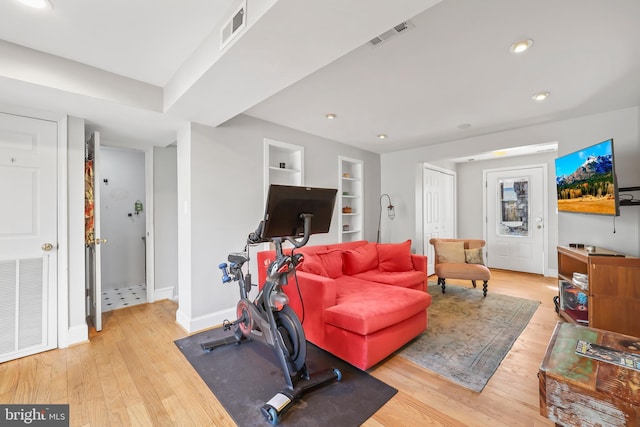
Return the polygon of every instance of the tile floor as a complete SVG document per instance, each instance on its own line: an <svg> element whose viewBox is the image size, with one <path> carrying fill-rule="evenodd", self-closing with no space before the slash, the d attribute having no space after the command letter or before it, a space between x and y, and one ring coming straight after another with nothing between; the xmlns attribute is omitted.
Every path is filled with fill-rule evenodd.
<svg viewBox="0 0 640 427"><path fill-rule="evenodd" d="M103 290L102 297L102 311L104 312L139 304L146 303L146 287L143 285L133 285L135 286L122 287L113 289Z"/></svg>

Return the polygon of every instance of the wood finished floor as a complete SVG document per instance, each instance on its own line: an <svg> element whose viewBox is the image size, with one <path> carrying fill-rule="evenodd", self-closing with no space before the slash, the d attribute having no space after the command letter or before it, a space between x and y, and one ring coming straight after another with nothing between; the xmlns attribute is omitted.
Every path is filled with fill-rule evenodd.
<svg viewBox="0 0 640 427"><path fill-rule="evenodd" d="M0 403L70 404L71 426L232 426L236 425L172 342L186 335L175 322L176 303L166 300L117 310L104 314L104 329L101 333L91 332L89 342L0 364ZM399 357L391 357L369 371L372 375L398 389L398 393L363 426L553 426L551 422L539 415L537 372L548 342L558 318L551 299L556 293L556 279L534 275L495 270L489 288L488 299L494 292L538 300L542 303L530 322L483 391L476 393L454 384ZM469 282L450 280L451 284L462 284L470 286Z"/></svg>

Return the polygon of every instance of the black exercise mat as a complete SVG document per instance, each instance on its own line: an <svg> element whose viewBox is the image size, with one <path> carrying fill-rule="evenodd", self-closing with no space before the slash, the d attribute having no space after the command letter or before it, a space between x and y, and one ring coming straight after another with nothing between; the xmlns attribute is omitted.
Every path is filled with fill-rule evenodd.
<svg viewBox="0 0 640 427"><path fill-rule="evenodd" d="M234 420L240 426L270 426L259 409L277 393L287 386L279 363L272 349L258 342L246 342L240 345L229 345L204 353L200 344L232 333L218 328L175 341L175 343ZM359 426L371 416L397 392L397 390L308 342L307 349L307 367L311 373L337 368L342 372L342 382L334 381L307 393L282 415L279 425L300 427L309 426Z"/></svg>

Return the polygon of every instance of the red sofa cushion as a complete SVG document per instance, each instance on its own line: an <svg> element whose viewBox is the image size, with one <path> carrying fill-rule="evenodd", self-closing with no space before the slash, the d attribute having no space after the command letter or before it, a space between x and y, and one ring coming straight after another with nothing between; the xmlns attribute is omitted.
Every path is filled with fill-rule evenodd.
<svg viewBox="0 0 640 427"><path fill-rule="evenodd" d="M343 276L337 280L337 298L336 305L325 309L325 321L331 325L363 335L367 335L403 321L426 309L430 305L431 299L430 295L422 291L368 282L349 276Z"/></svg>
<svg viewBox="0 0 640 427"><path fill-rule="evenodd" d="M413 270L413 262L411 258L411 240L408 240L402 243L392 244L378 244L377 247L379 266L378 267L380 271L387 272L396 272L409 271Z"/></svg>
<svg viewBox="0 0 640 427"><path fill-rule="evenodd" d="M342 250L335 250L327 252L319 253L312 256L317 259L322 267L330 278L337 278L343 275L343 267Z"/></svg>
<svg viewBox="0 0 640 427"><path fill-rule="evenodd" d="M378 268L378 253L375 243L371 243L349 250L343 251L344 273L348 275L352 275Z"/></svg>
<svg viewBox="0 0 640 427"><path fill-rule="evenodd" d="M364 280L380 283L408 288L411 288L423 290L426 277L425 273L421 271L386 272L382 272L377 270L372 270L354 275L354 277Z"/></svg>
<svg viewBox="0 0 640 427"><path fill-rule="evenodd" d="M305 255L302 263L298 268L299 271L306 272L322 276L328 277L328 274L320 262L318 256L309 255Z"/></svg>

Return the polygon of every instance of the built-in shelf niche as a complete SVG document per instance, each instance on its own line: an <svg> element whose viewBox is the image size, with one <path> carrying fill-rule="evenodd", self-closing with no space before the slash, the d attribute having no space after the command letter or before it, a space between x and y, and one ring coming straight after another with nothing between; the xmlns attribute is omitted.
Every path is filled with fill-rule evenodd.
<svg viewBox="0 0 640 427"><path fill-rule="evenodd" d="M270 139L264 138L264 181L265 185L264 192L265 201L269 187L272 184L301 186L299 185L304 185L304 147Z"/></svg>
<svg viewBox="0 0 640 427"><path fill-rule="evenodd" d="M343 242L361 240L363 239L364 214L363 208L364 206L363 164L362 160L339 156L338 188L338 219L339 241Z"/></svg>

